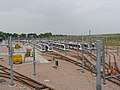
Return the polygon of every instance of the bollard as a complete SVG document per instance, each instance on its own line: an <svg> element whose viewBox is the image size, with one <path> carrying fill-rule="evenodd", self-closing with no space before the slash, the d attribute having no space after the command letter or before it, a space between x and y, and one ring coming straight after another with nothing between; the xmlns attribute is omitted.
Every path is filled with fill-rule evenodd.
<svg viewBox="0 0 120 90"><path fill-rule="evenodd" d="M55 66L58 66L58 60L55 60Z"/></svg>
<svg viewBox="0 0 120 90"><path fill-rule="evenodd" d="M58 65L58 60L55 60L55 58L53 58L53 66L51 67L56 68L57 68L59 64Z"/></svg>

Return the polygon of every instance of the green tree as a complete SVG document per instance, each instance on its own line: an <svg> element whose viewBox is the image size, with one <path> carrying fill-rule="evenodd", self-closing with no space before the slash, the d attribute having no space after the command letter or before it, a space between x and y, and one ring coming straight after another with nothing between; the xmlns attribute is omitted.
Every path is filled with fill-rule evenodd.
<svg viewBox="0 0 120 90"><path fill-rule="evenodd" d="M19 34L15 33L13 35L12 33L12 38L17 39L18 39L18 35Z"/></svg>
<svg viewBox="0 0 120 90"><path fill-rule="evenodd" d="M48 37L52 36L52 35L51 31L50 33L44 33L44 37Z"/></svg>
<svg viewBox="0 0 120 90"><path fill-rule="evenodd" d="M42 33L38 35L38 38L43 38L44 37L44 33L43 35Z"/></svg>
<svg viewBox="0 0 120 90"><path fill-rule="evenodd" d="M19 35L19 38L22 39L26 39L26 34L23 33Z"/></svg>
<svg viewBox="0 0 120 90"><path fill-rule="evenodd" d="M31 33L27 34L27 35L29 39L36 38L38 37L36 33Z"/></svg>

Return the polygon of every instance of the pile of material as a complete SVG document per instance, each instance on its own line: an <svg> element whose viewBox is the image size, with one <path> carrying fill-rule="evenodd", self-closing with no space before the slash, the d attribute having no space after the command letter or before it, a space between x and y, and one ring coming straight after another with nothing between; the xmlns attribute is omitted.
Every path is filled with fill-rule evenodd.
<svg viewBox="0 0 120 90"><path fill-rule="evenodd" d="M15 49L18 49L22 47L18 44L15 44Z"/></svg>

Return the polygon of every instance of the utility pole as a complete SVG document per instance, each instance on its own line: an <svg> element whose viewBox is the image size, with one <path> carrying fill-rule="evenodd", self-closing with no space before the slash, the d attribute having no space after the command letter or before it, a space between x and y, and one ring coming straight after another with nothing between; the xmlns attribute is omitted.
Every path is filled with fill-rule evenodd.
<svg viewBox="0 0 120 90"><path fill-rule="evenodd" d="M77 58L79 61L79 49L78 40L78 36L77 38Z"/></svg>
<svg viewBox="0 0 120 90"><path fill-rule="evenodd" d="M10 38L8 38L8 55L9 53L8 57L9 61L9 66L10 64Z"/></svg>
<svg viewBox="0 0 120 90"><path fill-rule="evenodd" d="M67 49L66 40L66 36L64 37L65 41L64 43L65 47L65 57L66 55L66 47Z"/></svg>
<svg viewBox="0 0 120 90"><path fill-rule="evenodd" d="M33 50L33 65L34 71L33 76L36 76L36 67L35 54L35 45L34 43Z"/></svg>
<svg viewBox="0 0 120 90"><path fill-rule="evenodd" d="M101 67L100 63L101 65L100 54L100 40L98 40L96 41L97 53L97 64L96 62L97 70L97 79L96 84L97 82L96 86L96 90L101 90Z"/></svg>
<svg viewBox="0 0 120 90"><path fill-rule="evenodd" d="M90 59L92 62L92 43L91 38L92 40L91 35L91 33L89 29L89 42L90 48L89 46L90 54Z"/></svg>
<svg viewBox="0 0 120 90"><path fill-rule="evenodd" d="M104 44L104 40L102 40L102 58L103 70L103 75L104 77L105 75L105 55ZM105 79L103 76L103 86L104 85L106 84Z"/></svg>
<svg viewBox="0 0 120 90"><path fill-rule="evenodd" d="M90 39L91 31L89 29L89 41Z"/></svg>
<svg viewBox="0 0 120 90"><path fill-rule="evenodd" d="M26 34L26 43L28 43L28 34Z"/></svg>
<svg viewBox="0 0 120 90"><path fill-rule="evenodd" d="M83 43L84 38L82 34L82 73L84 73L84 44L83 46L84 42Z"/></svg>
<svg viewBox="0 0 120 90"><path fill-rule="evenodd" d="M13 51L12 53L12 37L10 35L9 42L9 55L10 67L10 80L11 78L10 86L14 86L15 85L13 81L13 68L12 55Z"/></svg>
<svg viewBox="0 0 120 90"><path fill-rule="evenodd" d="M107 40L108 42L107 37L106 35L106 57L108 60L108 49L107 51L108 47Z"/></svg>

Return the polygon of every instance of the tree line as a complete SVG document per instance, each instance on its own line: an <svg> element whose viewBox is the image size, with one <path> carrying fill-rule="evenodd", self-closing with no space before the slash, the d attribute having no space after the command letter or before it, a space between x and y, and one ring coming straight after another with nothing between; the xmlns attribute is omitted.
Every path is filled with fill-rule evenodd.
<svg viewBox="0 0 120 90"><path fill-rule="evenodd" d="M21 40L26 39L39 38L46 39L44 38L55 40L65 40L66 39L70 41L76 41L77 39L80 40L82 39L82 36L80 35L68 35L58 34L54 35L50 32L37 34L35 33L27 33L29 34L21 33L22 34L14 33L8 33L1 31L0 32L0 37L1 37L5 40L6 38L7 40L9 36L12 36L12 38L17 39L23 39ZM97 37L102 38L106 38L107 36L107 40L114 41L112 40L119 41L120 41L120 33L115 33L117 34L105 34L91 35L91 38L95 39L96 37L99 38ZM89 35L84 35L84 40L87 41L88 41L89 37Z"/></svg>
<svg viewBox="0 0 120 90"><path fill-rule="evenodd" d="M27 33L29 34L21 33L22 34L14 33L8 33L0 31L0 37L1 37L5 40L6 38L7 40L9 36L12 36L12 38L17 39L26 39L39 38L50 38L59 37L63 37L65 35L54 35L50 32L37 34L35 33Z"/></svg>
<svg viewBox="0 0 120 90"><path fill-rule="evenodd" d="M53 36L51 32L47 33L41 33L37 35L36 33L27 33L29 34L21 33L22 34L14 33L8 33L0 31L0 37L3 37L1 38L6 39L10 36L11 36L16 39L20 39L33 38L47 38Z"/></svg>

